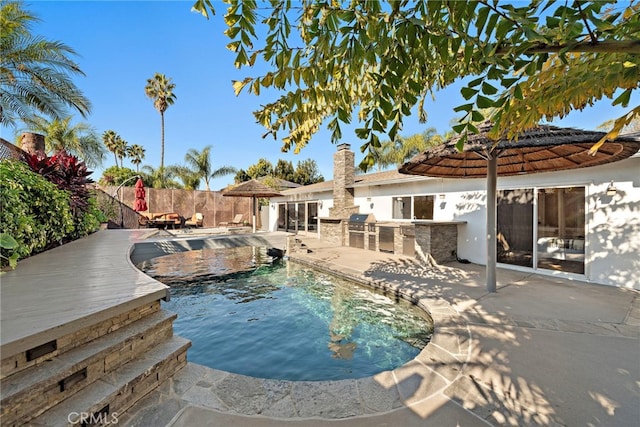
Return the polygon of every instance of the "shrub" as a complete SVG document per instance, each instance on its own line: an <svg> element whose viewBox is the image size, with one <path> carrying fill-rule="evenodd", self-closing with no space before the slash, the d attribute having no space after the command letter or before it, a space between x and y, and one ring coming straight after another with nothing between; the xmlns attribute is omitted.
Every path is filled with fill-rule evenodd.
<svg viewBox="0 0 640 427"><path fill-rule="evenodd" d="M88 201L88 209L80 219L76 222L74 231L70 237L75 239L83 237L99 229L101 223L108 221L105 215L99 208L95 196L92 196Z"/></svg>
<svg viewBox="0 0 640 427"><path fill-rule="evenodd" d="M1 160L0 165L0 232L12 236L18 244L16 248L7 251L3 256L10 257L15 254L22 258L62 243L65 239L74 229L74 222L70 207L68 193L58 189L56 185L30 170L28 166L21 162L12 160ZM3 266L5 261L3 257Z"/></svg>
<svg viewBox="0 0 640 427"><path fill-rule="evenodd" d="M92 172L88 170L84 162L80 161L77 157L63 150L50 157L41 152L26 156L26 161L30 168L54 184L60 189L69 193L70 206L74 221L75 229L68 237L79 238L99 228L99 223L94 228L96 211L95 204L90 205L91 194L86 185L93 183L89 176Z"/></svg>
<svg viewBox="0 0 640 427"><path fill-rule="evenodd" d="M129 168L123 167L113 166L104 170L103 174L98 183L103 186L118 186L124 182L139 174L135 171ZM131 180L130 186L133 186L135 184L135 180Z"/></svg>
<svg viewBox="0 0 640 427"><path fill-rule="evenodd" d="M63 150L50 157L41 152L33 155L26 155L26 162L33 171L38 173L54 184L60 189L70 193L70 205L74 217L79 218L89 209L89 199L91 195L86 185L94 182L88 177L93 172L88 170L85 164L76 157Z"/></svg>

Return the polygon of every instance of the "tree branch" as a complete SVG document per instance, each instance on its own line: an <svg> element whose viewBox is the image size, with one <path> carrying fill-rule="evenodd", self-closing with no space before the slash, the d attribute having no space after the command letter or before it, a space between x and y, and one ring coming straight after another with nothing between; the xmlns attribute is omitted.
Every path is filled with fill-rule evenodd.
<svg viewBox="0 0 640 427"><path fill-rule="evenodd" d="M581 42L570 45L558 45L536 44L522 53L526 54L555 53L562 51L577 53L613 53L640 54L640 40L612 41L601 41L594 44L590 41L586 42ZM504 47L497 49L495 53L499 55L504 54L509 52L511 48Z"/></svg>

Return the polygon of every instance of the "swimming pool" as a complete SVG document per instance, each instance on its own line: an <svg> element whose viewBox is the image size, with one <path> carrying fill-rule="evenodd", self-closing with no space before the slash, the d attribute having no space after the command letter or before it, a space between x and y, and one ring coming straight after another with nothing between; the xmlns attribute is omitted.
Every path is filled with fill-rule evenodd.
<svg viewBox="0 0 640 427"><path fill-rule="evenodd" d="M255 377L288 380L337 380L370 376L382 371L394 369L415 357L428 342L433 330L433 323L425 312L406 301L394 299L358 285L288 261L276 260L269 256L266 248L241 247L225 249L206 249L169 255L146 262L141 268L151 276L170 285L172 298L165 307L179 315L173 326L176 334L191 339L193 345L188 354L189 360L213 368Z"/></svg>

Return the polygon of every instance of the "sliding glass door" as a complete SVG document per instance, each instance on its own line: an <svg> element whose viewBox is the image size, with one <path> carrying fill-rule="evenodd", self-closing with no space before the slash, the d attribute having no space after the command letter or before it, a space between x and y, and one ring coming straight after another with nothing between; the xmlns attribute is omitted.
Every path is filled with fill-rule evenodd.
<svg viewBox="0 0 640 427"><path fill-rule="evenodd" d="M318 232L318 202L313 202L290 202L278 204L278 214L277 229L290 232Z"/></svg>
<svg viewBox="0 0 640 427"><path fill-rule="evenodd" d="M534 189L516 189L498 191L497 210L497 262L529 267L533 267L533 233Z"/></svg>
<svg viewBox="0 0 640 427"><path fill-rule="evenodd" d="M549 188L502 190L498 192L497 219L497 261L501 263L581 274L585 272L585 187L551 187Z"/></svg>
<svg viewBox="0 0 640 427"><path fill-rule="evenodd" d="M585 187L567 187L565 188L544 188L538 190L537 209L538 230L537 247L537 267L540 268L584 274L585 248Z"/></svg>

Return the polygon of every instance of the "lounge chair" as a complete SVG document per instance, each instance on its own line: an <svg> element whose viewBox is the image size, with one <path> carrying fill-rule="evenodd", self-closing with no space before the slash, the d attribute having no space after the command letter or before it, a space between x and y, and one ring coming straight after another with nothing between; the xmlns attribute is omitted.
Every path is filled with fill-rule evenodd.
<svg viewBox="0 0 640 427"><path fill-rule="evenodd" d="M203 214L198 212L198 213L193 214L191 218L185 221L185 226L192 227L202 227L203 225Z"/></svg>
<svg viewBox="0 0 640 427"><path fill-rule="evenodd" d="M243 225L243 214L237 214L231 222L229 222L229 225Z"/></svg>
<svg viewBox="0 0 640 427"><path fill-rule="evenodd" d="M243 223L243 214L236 214L233 220L232 221L224 222L220 222L219 225L220 226L226 227L236 225L236 226L244 224Z"/></svg>

